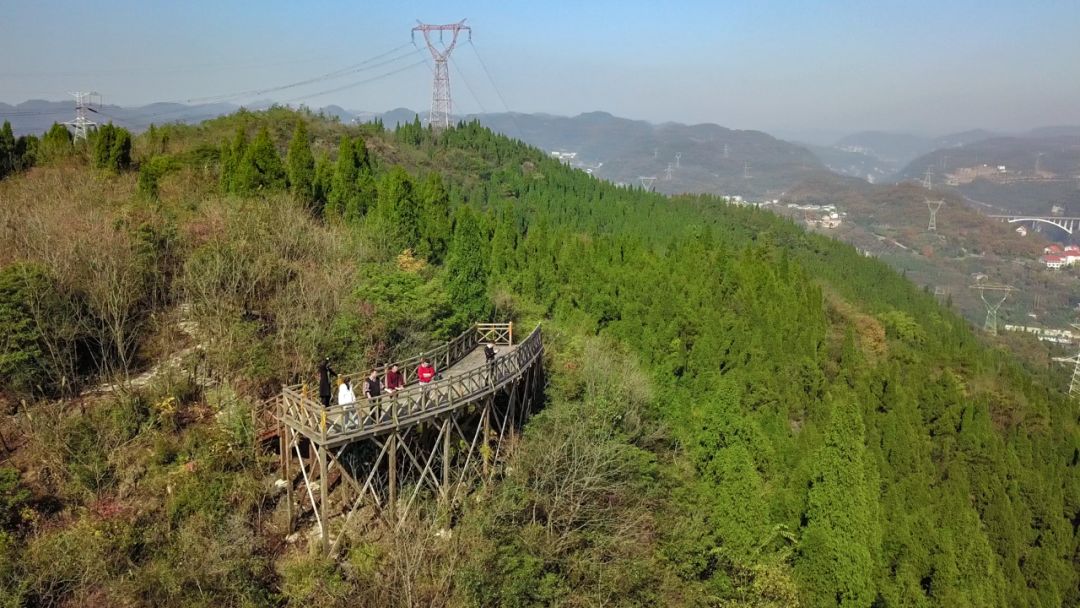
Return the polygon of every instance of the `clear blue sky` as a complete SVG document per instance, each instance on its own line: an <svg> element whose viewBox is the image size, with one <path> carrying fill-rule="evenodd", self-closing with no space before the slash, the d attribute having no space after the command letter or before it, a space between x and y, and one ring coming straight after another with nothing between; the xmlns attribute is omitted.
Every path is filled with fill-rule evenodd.
<svg viewBox="0 0 1080 608"><path fill-rule="evenodd" d="M415 18L438 24L469 18L475 45L458 47L451 73L456 112L504 110L571 114L598 109L650 121L713 122L734 128L756 128L778 133L843 132L869 128L935 133L974 127L1017 129L1042 125L1080 123L1080 1L821 1L663 2L659 1L493 2L227 1L105 0L83 2L1 0L0 16L0 100L12 103L31 98L63 99L67 91L93 89L103 93L106 102L128 105L214 96L285 84L343 68L408 43ZM430 69L422 65L336 93L302 99L306 95L384 74L421 60L411 45L386 58L401 58L371 70L263 96L280 101L301 100L314 107L334 103L351 110L424 109L430 104Z"/></svg>

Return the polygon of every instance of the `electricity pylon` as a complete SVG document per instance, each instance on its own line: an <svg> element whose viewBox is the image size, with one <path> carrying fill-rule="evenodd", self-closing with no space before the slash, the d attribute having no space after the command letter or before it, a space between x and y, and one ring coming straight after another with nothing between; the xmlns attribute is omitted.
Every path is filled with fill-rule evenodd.
<svg viewBox="0 0 1080 608"><path fill-rule="evenodd" d="M751 179L752 177L751 173L750 172L750 165L748 161L747 160L744 164L743 178L746 179Z"/></svg>
<svg viewBox="0 0 1080 608"><path fill-rule="evenodd" d="M639 179L644 190L649 191L653 191L653 183L657 180L656 176L639 176Z"/></svg>
<svg viewBox="0 0 1080 608"><path fill-rule="evenodd" d="M926 203L930 212L930 216L928 226L928 231L936 231L936 217L938 211L943 204L945 200L938 200L934 201L927 199Z"/></svg>
<svg viewBox="0 0 1080 608"><path fill-rule="evenodd" d="M932 168L928 167L925 174L923 181L923 187L928 190L932 190L932 177L933 173Z"/></svg>
<svg viewBox="0 0 1080 608"><path fill-rule="evenodd" d="M664 180L667 181L671 181L672 177L673 168L671 163L668 163L666 170L665 168L665 173Z"/></svg>
<svg viewBox="0 0 1080 608"><path fill-rule="evenodd" d="M75 97L76 111L76 115L74 120L62 123L73 128L73 137L74 141L83 140L87 139L88 132L91 127L96 127L97 123L87 118L87 111L96 112L92 107L93 97L98 97L98 105L100 105L100 94L95 92L74 92L70 94Z"/></svg>
<svg viewBox="0 0 1080 608"><path fill-rule="evenodd" d="M459 23L440 25L426 24L418 21L419 25L412 29L412 35L415 41L415 34L418 30L423 34L425 42L435 64L431 111L429 117L429 123L434 130L438 131L449 128L452 109L451 91L449 80L448 60L458 41L459 34L463 31L467 31L471 42L471 27L467 26L464 19ZM444 45L440 49L432 39L432 32L439 32L439 43ZM443 36L445 32L450 32L451 40L449 44L443 44Z"/></svg>
<svg viewBox="0 0 1080 608"><path fill-rule="evenodd" d="M680 162L681 158L681 152L679 152L675 154L675 168L677 169L681 168Z"/></svg>
<svg viewBox="0 0 1080 608"><path fill-rule="evenodd" d="M1052 360L1064 363L1072 363L1074 367L1069 386L1069 395L1074 398L1080 398L1080 352L1068 357L1056 357ZM1073 323L1072 326L1080 331L1080 324Z"/></svg>
<svg viewBox="0 0 1080 608"><path fill-rule="evenodd" d="M998 311L1008 296L1010 292L1017 290L1013 287L1008 285L992 284L978 284L970 286L970 288L979 290L980 296L987 308L987 316L984 325L984 330L993 335L997 335L998 323ZM987 291L997 295L992 295L990 299L987 298Z"/></svg>

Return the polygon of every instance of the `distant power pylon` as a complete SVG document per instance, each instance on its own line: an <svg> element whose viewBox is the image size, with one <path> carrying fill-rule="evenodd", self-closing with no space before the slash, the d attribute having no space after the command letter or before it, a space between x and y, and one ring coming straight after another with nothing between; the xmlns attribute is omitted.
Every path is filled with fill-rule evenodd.
<svg viewBox="0 0 1080 608"><path fill-rule="evenodd" d="M970 288L979 290L980 296L987 308L987 316L984 325L984 330L993 335L997 335L998 323L998 311L1008 296L1010 292L1017 290L1011 286L995 284L974 284ZM992 293L990 299L987 298L987 291Z"/></svg>
<svg viewBox="0 0 1080 608"><path fill-rule="evenodd" d="M744 162L743 179L751 179L752 177L750 170L750 163L747 161Z"/></svg>
<svg viewBox="0 0 1080 608"><path fill-rule="evenodd" d="M97 123L88 119L86 114L88 111L97 113L92 106L95 97L97 97L98 105L101 105L101 97L99 93L93 92L74 92L70 94L75 97L76 113L74 120L62 123L73 128L73 138L75 141L87 139L88 132L91 127L96 127Z"/></svg>
<svg viewBox="0 0 1080 608"><path fill-rule="evenodd" d="M653 191L653 185L657 178L656 176L639 176L638 180L639 179L644 190L649 191Z"/></svg>
<svg viewBox="0 0 1080 608"><path fill-rule="evenodd" d="M664 181L671 181L672 177L673 170L672 163L668 163L667 168L666 166L665 172Z"/></svg>
<svg viewBox="0 0 1080 608"><path fill-rule="evenodd" d="M418 21L419 25L412 29L413 38L418 30L422 33L428 49L435 63L431 111L429 117L429 123L436 131L449 128L452 110L451 90L449 80L448 60L458 41L459 34L463 31L467 31L471 41L471 28L465 24L465 19L455 24L436 25L426 24ZM451 41L440 49L432 39L431 32L439 32L439 42L443 44L443 34L448 31L451 35Z"/></svg>
<svg viewBox="0 0 1080 608"><path fill-rule="evenodd" d="M1070 357L1055 357L1054 361L1065 363L1072 363L1074 366L1069 386L1069 395L1074 398L1080 398L1080 351ZM1072 326L1080 331L1080 324L1072 324Z"/></svg>
<svg viewBox="0 0 1080 608"><path fill-rule="evenodd" d="M948 293L944 286L935 286L934 293L935 299L940 301L947 298Z"/></svg>
<svg viewBox="0 0 1080 608"><path fill-rule="evenodd" d="M681 168L680 161L681 157L681 153L677 152L675 155L675 168L677 169Z"/></svg>
<svg viewBox="0 0 1080 608"><path fill-rule="evenodd" d="M728 160L729 156L729 146L728 144L724 144L723 153L723 158Z"/></svg>
<svg viewBox="0 0 1080 608"><path fill-rule="evenodd" d="M927 199L926 201L930 214L928 226L928 231L936 231L936 217L939 210L944 203L944 200L938 200L934 201Z"/></svg>
<svg viewBox="0 0 1080 608"><path fill-rule="evenodd" d="M932 190L932 177L933 173L932 168L928 167L925 174L923 181L923 187L928 190Z"/></svg>

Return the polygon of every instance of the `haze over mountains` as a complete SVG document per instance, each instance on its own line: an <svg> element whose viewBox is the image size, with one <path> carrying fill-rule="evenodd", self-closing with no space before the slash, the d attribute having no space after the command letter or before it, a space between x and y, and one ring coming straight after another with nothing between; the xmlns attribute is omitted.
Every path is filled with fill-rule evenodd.
<svg viewBox="0 0 1080 608"><path fill-rule="evenodd" d="M639 177L656 177L653 188L664 193L701 192L757 198L777 198L808 178L820 178L832 173L880 184L923 178L928 168L937 176L931 179L940 187L951 187L970 200L985 204L987 209L1048 213L1052 205L1080 209L1080 126L1048 126L1012 135L977 128L935 137L883 131L863 131L843 137L830 145L789 142L756 130L739 130L708 123L689 125L672 122L658 124L618 117L598 110L569 117L538 113L487 113L462 116L551 152L561 152L568 163L612 182L640 185ZM139 133L152 123L195 122L237 111L241 106L230 103L183 104L172 101L133 107L106 105L96 108L91 116L99 122L113 122ZM15 134L43 133L53 122L69 120L73 113L71 101L30 100L16 105L0 103L0 118L11 121ZM381 120L390 127L427 114L403 107L381 112L349 110L333 104L317 110L344 123ZM243 105L250 110L274 105L270 99ZM980 166L1007 168L1004 175L974 169ZM957 180L946 175L955 170L966 170Z"/></svg>

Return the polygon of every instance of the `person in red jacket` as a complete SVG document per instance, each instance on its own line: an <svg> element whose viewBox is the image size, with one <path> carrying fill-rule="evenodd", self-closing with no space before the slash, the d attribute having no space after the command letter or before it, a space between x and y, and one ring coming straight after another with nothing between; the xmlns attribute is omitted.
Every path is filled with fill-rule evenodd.
<svg viewBox="0 0 1080 608"><path fill-rule="evenodd" d="M430 383L435 378L435 369L426 358L422 358L417 370L418 381L422 384Z"/></svg>

